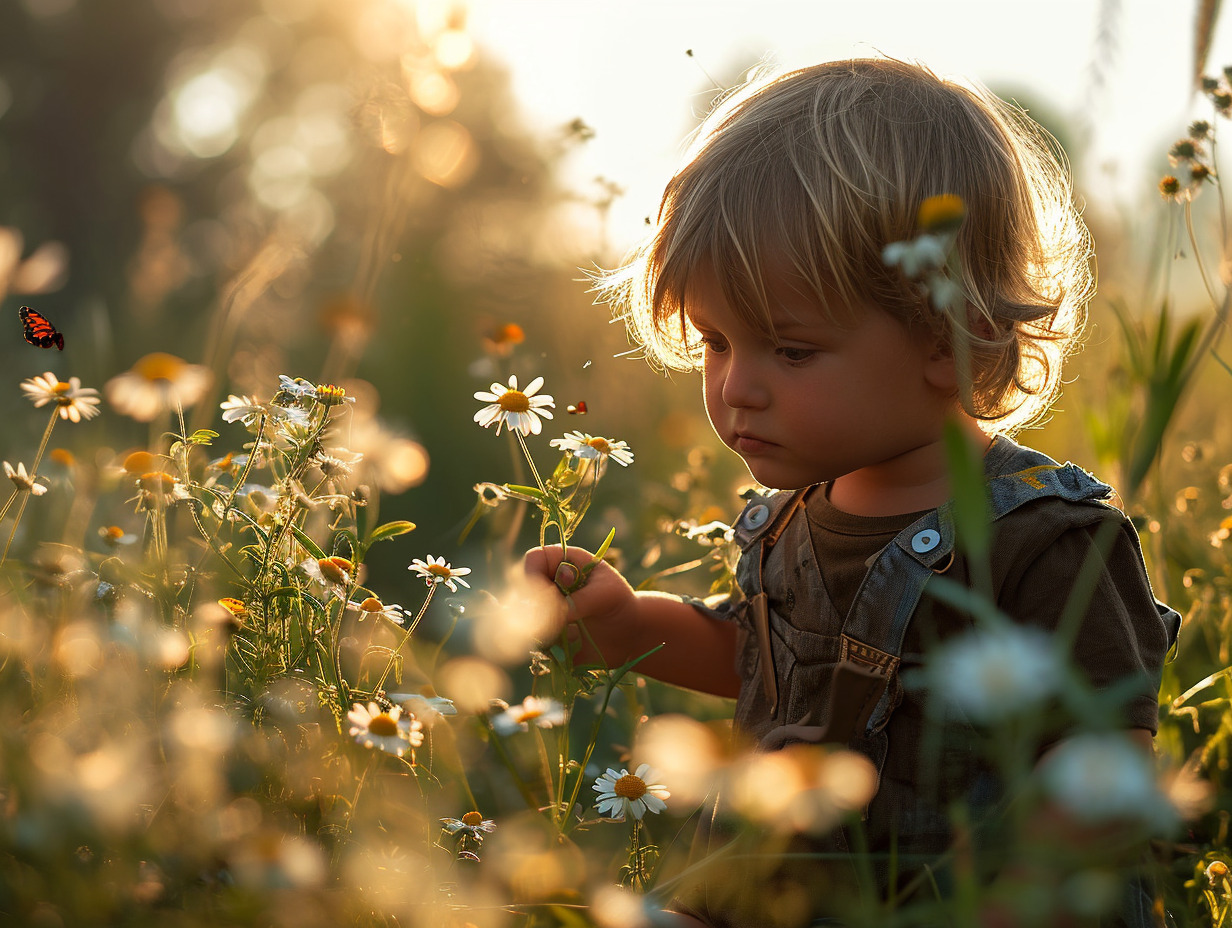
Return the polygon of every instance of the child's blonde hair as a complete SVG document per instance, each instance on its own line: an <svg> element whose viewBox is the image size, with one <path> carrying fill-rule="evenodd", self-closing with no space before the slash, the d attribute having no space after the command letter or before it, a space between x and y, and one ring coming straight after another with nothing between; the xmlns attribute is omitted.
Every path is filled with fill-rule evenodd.
<svg viewBox="0 0 1232 928"><path fill-rule="evenodd" d="M778 76L756 76L718 105L699 128L684 165L666 186L655 229L622 268L601 276L599 290L626 319L631 333L653 363L676 369L695 369L700 355L697 337L684 314L690 280L702 267L713 271L729 304L747 323L771 334L768 280L793 273L822 306L879 307L910 326L923 324L961 354L971 379L959 391L965 408L994 431L1011 432L1042 417L1059 390L1062 362L1081 331L1095 283L1089 233L1073 203L1067 168L1056 141L1025 114L983 89L944 81L922 66L888 59L860 59L823 64ZM886 244L912 238L921 201L938 194L957 194L967 210L956 240L963 308L934 308L921 288L881 258Z"/></svg>

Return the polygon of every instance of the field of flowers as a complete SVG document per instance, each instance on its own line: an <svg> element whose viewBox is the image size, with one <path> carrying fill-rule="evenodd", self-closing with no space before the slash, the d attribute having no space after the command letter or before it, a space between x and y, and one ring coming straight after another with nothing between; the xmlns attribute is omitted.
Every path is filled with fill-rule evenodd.
<svg viewBox="0 0 1232 928"><path fill-rule="evenodd" d="M63 233L28 191L0 231L0 293L13 320L0 455L8 482L0 518L0 922L25 925L647 926L714 862L691 846L708 797L721 787L753 848L745 876L770 880L796 838L857 820L873 783L865 761L835 748L753 753L730 744L730 703L657 685L627 666L576 666L557 591L524 576L521 551L572 538L614 560L641 586L706 597L731 591L739 463L719 456L695 405L695 385L664 382L619 355L627 346L588 297L546 229L580 207L551 186L551 167L589 132L581 121L541 145L500 123L500 77L480 67L456 10L405 19L402 5L365 0L364 56L325 41L341 12L216 13L214 46L168 57L167 93L119 148L145 172L115 230L90 217ZM1224 925L1232 908L1232 418L1228 417L1229 236L1215 145L1232 111L1229 73L1201 81L1207 115L1172 146L1158 192L1161 236L1149 243L1107 232L1093 332L1053 422L1029 441L1112 481L1139 529L1157 593L1185 615L1183 632L1162 684L1156 764L1102 724L1111 697L1089 691L1059 651L970 604L989 632L938 651L928 677L939 695L996 727L989 758L1017 789L1005 819L1004 860L1024 877L988 888L960 846L949 863L958 885L949 901L879 899L862 876L834 891L847 925L981 924L997 908L1046 925L1059 906L1084 925L1113 908L1132 850L1149 839L1160 916L1177 925ZM1047 702L1077 730L1042 781L1032 771ZM1058 803L1096 830L1098 840L1059 847L1037 818ZM245 101L232 122L187 119L195 95L225 84ZM0 32L39 55L35 14L8 12ZM796 925L801 900L769 894L766 924ZM190 4L165 4L166 43L187 32ZM597 230L616 187L606 181L581 211ZM18 103L0 127L33 138L39 121ZM9 135L0 140L14 177L34 171ZM576 569L555 577L565 593L587 581ZM341 79L353 69L367 80L357 100ZM289 49L314 49L310 70Z"/></svg>

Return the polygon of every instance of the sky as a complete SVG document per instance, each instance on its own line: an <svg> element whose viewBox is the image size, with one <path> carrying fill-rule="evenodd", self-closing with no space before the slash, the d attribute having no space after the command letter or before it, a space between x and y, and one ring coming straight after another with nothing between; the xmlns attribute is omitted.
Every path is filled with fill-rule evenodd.
<svg viewBox="0 0 1232 928"><path fill-rule="evenodd" d="M1197 0L987 0L976 2L905 0L751 0L469 0L469 27L479 44L509 67L521 117L536 130L550 132L578 117L595 130L595 138L570 155L564 169L572 187L594 189L593 178L602 176L625 190L611 211L613 244L626 245L637 237L679 159L683 140L709 102L713 78L725 83L741 69L762 60L787 68L838 58L882 54L921 61L939 73L976 79L1003 93L1020 92L1090 127L1090 142L1079 179L1089 201L1112 210L1152 195L1166 148L1194 117L1209 115L1190 94ZM1232 13L1225 13L1216 31L1206 74L1232 63ZM1104 75L1102 85L1091 80L1098 61Z"/></svg>

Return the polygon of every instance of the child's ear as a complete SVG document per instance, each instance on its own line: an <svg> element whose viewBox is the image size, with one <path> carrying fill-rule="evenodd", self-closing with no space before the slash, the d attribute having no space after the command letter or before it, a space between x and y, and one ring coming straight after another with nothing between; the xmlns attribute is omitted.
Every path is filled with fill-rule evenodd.
<svg viewBox="0 0 1232 928"><path fill-rule="evenodd" d="M948 397L958 393L958 380L957 365L953 347L947 338L941 335L934 335L931 341L928 354L925 360L924 373L926 384Z"/></svg>

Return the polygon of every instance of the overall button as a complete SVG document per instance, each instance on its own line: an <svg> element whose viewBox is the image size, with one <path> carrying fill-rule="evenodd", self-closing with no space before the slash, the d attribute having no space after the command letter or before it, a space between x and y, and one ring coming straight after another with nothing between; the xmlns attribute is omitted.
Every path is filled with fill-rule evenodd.
<svg viewBox="0 0 1232 928"><path fill-rule="evenodd" d="M765 505L759 504L750 508L745 514L742 521L747 529L756 529L765 524L769 517L769 508Z"/></svg>
<svg viewBox="0 0 1232 928"><path fill-rule="evenodd" d="M911 547L916 553L923 554L932 550L940 544L941 538L939 532L933 529L926 529L915 534L911 540Z"/></svg>

